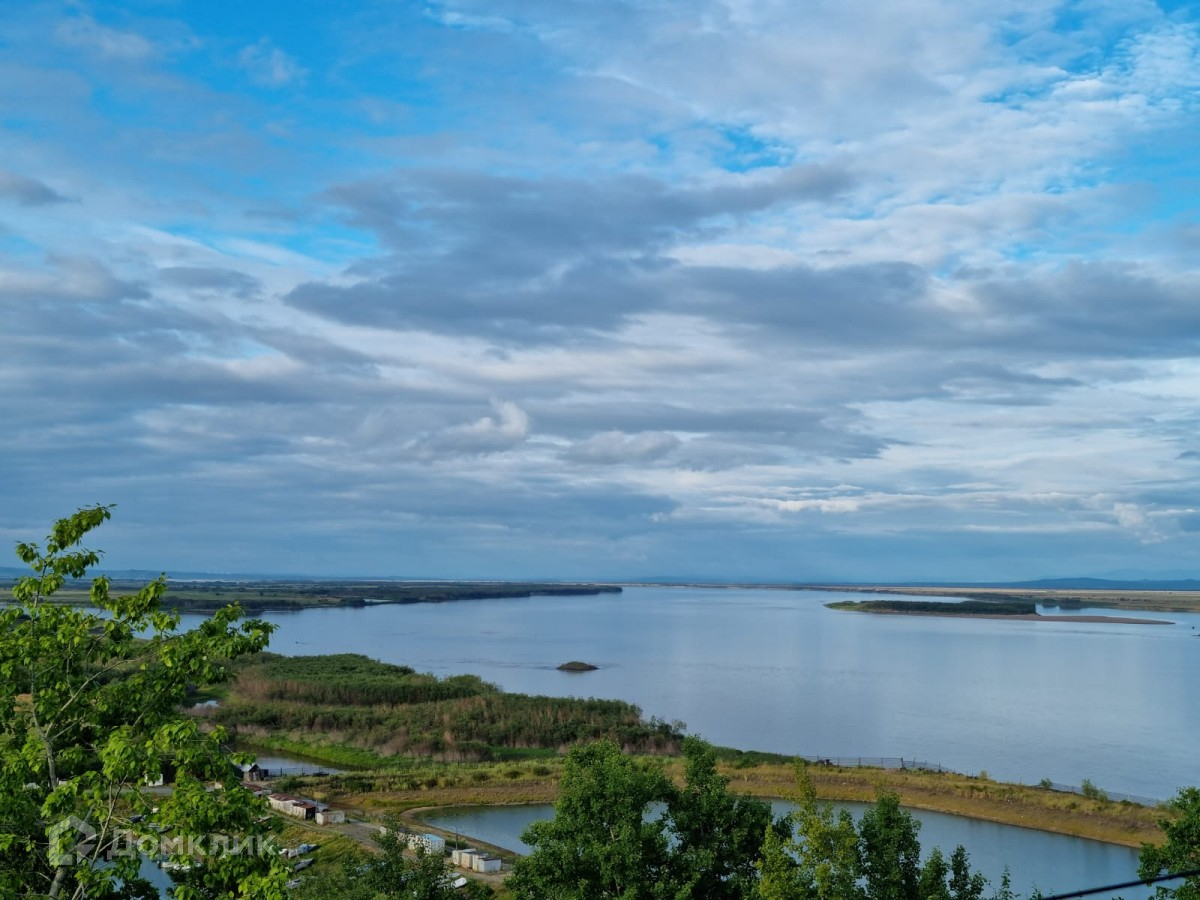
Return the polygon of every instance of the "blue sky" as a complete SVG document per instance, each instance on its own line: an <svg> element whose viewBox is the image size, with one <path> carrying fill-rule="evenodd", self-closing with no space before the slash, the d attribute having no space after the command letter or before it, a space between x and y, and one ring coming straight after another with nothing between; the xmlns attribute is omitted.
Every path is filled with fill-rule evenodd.
<svg viewBox="0 0 1200 900"><path fill-rule="evenodd" d="M1200 11L1191 3L901 0L857 3L693 0L646 2L219 3L148 0L127 3L35 2L0 6L0 407L1 539L26 540L81 504L117 503L115 520L97 537L110 567L329 575L590 578L684 577L805 580L1017 579L1074 575L1200 575L1200 360L1200 165Z"/></svg>

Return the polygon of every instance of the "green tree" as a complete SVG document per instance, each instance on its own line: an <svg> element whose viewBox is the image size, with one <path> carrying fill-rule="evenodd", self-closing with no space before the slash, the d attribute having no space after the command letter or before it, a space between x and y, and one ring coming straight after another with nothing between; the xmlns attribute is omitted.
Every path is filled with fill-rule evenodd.
<svg viewBox="0 0 1200 900"><path fill-rule="evenodd" d="M664 815L647 821L646 814L650 804L665 802L672 789L660 768L647 766L622 754L619 747L609 740L572 748L566 758L553 820L533 823L521 837L532 849L529 855L518 860L507 883L514 896L521 899L548 898L555 900L600 900L614 897L623 900L654 900L677 896L672 882Z"/></svg>
<svg viewBox="0 0 1200 900"><path fill-rule="evenodd" d="M381 857L370 862L361 880L375 890L377 896L393 900L459 900L464 895L451 886L453 877L448 871L444 854L426 852L424 848L418 848L411 858L404 856L407 846L405 834L396 821L390 821L387 830L374 838L382 853ZM482 896L490 896L492 892L487 886L477 885L485 892Z"/></svg>
<svg viewBox="0 0 1200 900"><path fill-rule="evenodd" d="M292 896L296 900L425 900L486 900L496 895L493 888L479 881L469 881L462 889L451 886L456 876L446 865L444 855L427 853L422 849L406 853L407 845L398 822L392 819L386 832L374 837L380 852L376 854L356 853L342 860L341 866L320 868L305 877Z"/></svg>
<svg viewBox="0 0 1200 900"><path fill-rule="evenodd" d="M859 836L852 815L846 810L835 810L832 804L818 802L815 787L804 764L798 763L795 770L797 810L787 819L795 830L791 851L798 863L798 876L801 892L798 897L814 900L862 900L866 895L859 881L861 865Z"/></svg>
<svg viewBox="0 0 1200 900"><path fill-rule="evenodd" d="M179 617L159 608L166 584L162 577L129 596L112 596L108 578L91 580L89 610L50 602L68 579L81 579L99 560L99 553L81 547L86 534L110 518L110 506L82 509L56 522L44 545L19 543L16 555L32 570L13 587L13 602L0 611L0 896L7 898L131 898L147 896L148 886L136 876L139 859L134 847L156 845L163 837L143 820L157 804L156 824L172 843L177 860L194 866L175 891L176 900L283 897L286 870L266 839L262 803L242 788L217 732L207 733L179 710L192 686L219 683L227 677L224 662L264 648L271 626L255 620L238 623L239 609L227 606L193 631L178 631ZM176 769L176 787L166 796L152 796L145 785L162 773L164 762Z"/></svg>
<svg viewBox="0 0 1200 900"><path fill-rule="evenodd" d="M676 881L688 895L709 900L737 900L748 895L757 877L756 864L763 841L764 830L771 822L771 810L767 803L751 798L732 796L728 790L729 780L716 771L716 754L712 746L691 735L683 742L682 750L685 761L685 786L668 795L669 826L673 841L671 855Z"/></svg>
<svg viewBox="0 0 1200 900"><path fill-rule="evenodd" d="M1180 790L1167 805L1174 815L1158 821L1166 839L1162 845L1144 844L1141 850L1139 861L1139 877L1150 878L1163 874L1200 869L1200 789L1193 787ZM1193 876L1177 887L1156 887L1156 897L1180 900L1200 900L1200 876Z"/></svg>
<svg viewBox="0 0 1200 900"><path fill-rule="evenodd" d="M987 886L987 879L980 873L971 871L968 853L962 845L958 845L953 852L951 858L950 892L953 900L981 900L983 893Z"/></svg>
<svg viewBox="0 0 1200 900"><path fill-rule="evenodd" d="M306 871L300 885L291 893L292 900L328 900L332 898L339 900L377 900L378 893L365 877L369 863L365 855L353 854L341 860L340 866L316 866Z"/></svg>
<svg viewBox="0 0 1200 900"><path fill-rule="evenodd" d="M884 790L878 796L875 805L865 812L859 824L859 840L862 877L866 880L868 900L919 900L920 866L919 822L900 806L898 795Z"/></svg>
<svg viewBox="0 0 1200 900"><path fill-rule="evenodd" d="M948 882L950 875L950 869L940 849L936 847L930 852L925 863L921 869L918 892L921 900L952 900Z"/></svg>
<svg viewBox="0 0 1200 900"><path fill-rule="evenodd" d="M971 871L966 850L957 846L948 863L940 849L933 849L924 865L920 864L919 823L900 806L896 794L881 791L876 804L865 813L857 826L849 812L818 801L815 786L803 761L796 764L796 810L766 831L758 867L760 877L755 900L980 900L987 883L983 876ZM776 828L787 829L783 836L776 834Z"/></svg>
<svg viewBox="0 0 1200 900"><path fill-rule="evenodd" d="M1011 886L1011 874L1009 868L1005 866L1002 874L1000 883L996 892L990 900L1018 900Z"/></svg>
<svg viewBox="0 0 1200 900"><path fill-rule="evenodd" d="M799 867L790 849L792 845L790 834L793 824L791 816L784 816L777 822L767 826L764 839L756 867L760 878L751 896L756 900L795 900L809 897L802 883Z"/></svg>

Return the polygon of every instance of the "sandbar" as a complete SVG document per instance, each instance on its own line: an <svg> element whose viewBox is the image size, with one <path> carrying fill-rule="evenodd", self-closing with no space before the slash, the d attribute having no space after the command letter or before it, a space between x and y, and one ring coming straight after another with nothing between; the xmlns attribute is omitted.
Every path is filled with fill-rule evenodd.
<svg viewBox="0 0 1200 900"><path fill-rule="evenodd" d="M1098 615L1054 615L1030 614L1003 614L936 612L875 609L871 610L849 610L876 614L889 615L930 616L950 618L982 618L986 619L1035 621L1154 625L1171 625L1176 623L1167 620Z"/></svg>

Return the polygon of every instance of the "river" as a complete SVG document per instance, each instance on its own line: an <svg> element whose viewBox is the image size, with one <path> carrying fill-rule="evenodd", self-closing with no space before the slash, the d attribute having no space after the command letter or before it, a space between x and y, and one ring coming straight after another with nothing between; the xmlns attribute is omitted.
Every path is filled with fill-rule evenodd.
<svg viewBox="0 0 1200 900"><path fill-rule="evenodd" d="M1008 781L1078 784L1086 778L1104 789L1157 798L1171 797L1179 787L1200 783L1200 628L1200 614L1138 613L1175 624L1146 625L875 615L828 610L825 602L856 598L854 594L755 589L635 587L616 594L342 608L266 614L278 627L270 649L285 654L356 652L438 674L475 673L507 690L538 694L619 698L639 704L645 714L688 723L689 731L721 745L816 756L906 756ZM576 659L599 665L594 673L557 672L557 664ZM1107 613L1084 608L1073 615Z"/></svg>

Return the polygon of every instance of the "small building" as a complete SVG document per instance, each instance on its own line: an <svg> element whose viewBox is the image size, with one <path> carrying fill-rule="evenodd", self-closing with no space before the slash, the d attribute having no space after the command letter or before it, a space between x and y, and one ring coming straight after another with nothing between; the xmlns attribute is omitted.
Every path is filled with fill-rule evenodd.
<svg viewBox="0 0 1200 900"><path fill-rule="evenodd" d="M481 854L481 851L471 848L453 849L451 856L453 864L460 867L470 869L474 856Z"/></svg>
<svg viewBox="0 0 1200 900"><path fill-rule="evenodd" d="M408 847L415 850L419 847L423 847L426 852L433 854L443 854L445 850L445 841L442 837L429 833L424 834L410 834L407 839Z"/></svg>
<svg viewBox="0 0 1200 900"><path fill-rule="evenodd" d="M321 825L344 824L346 820L345 812L341 810L336 810L328 808L322 810L318 810L315 817L316 824Z"/></svg>
<svg viewBox="0 0 1200 900"><path fill-rule="evenodd" d="M318 805L312 802L280 793L273 793L268 796L268 803L271 808L279 813L301 819L313 819L318 809Z"/></svg>
<svg viewBox="0 0 1200 900"><path fill-rule="evenodd" d="M300 811L294 814L299 818L308 819L314 819L319 808L317 804L310 801L296 800L293 805Z"/></svg>
<svg viewBox="0 0 1200 900"><path fill-rule="evenodd" d="M502 862L499 857L495 857L485 854L478 854L473 857L471 864L472 871L483 873L490 873L501 871Z"/></svg>

